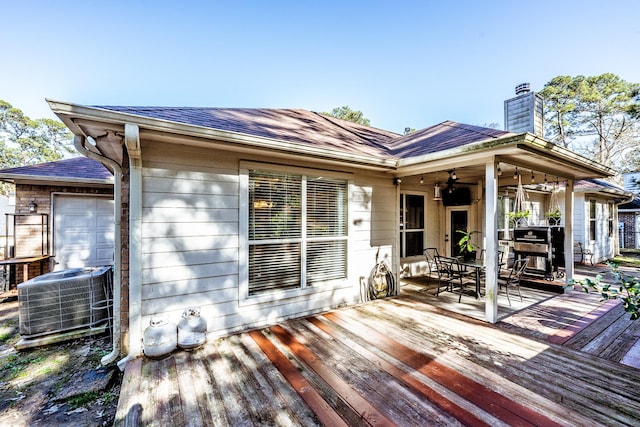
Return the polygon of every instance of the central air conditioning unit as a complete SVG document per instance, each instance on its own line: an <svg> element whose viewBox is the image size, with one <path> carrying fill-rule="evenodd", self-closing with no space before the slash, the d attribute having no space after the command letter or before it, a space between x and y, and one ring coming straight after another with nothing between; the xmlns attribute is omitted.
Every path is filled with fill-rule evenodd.
<svg viewBox="0 0 640 427"><path fill-rule="evenodd" d="M82 328L95 328L111 320L113 277L112 266L94 268L77 268L48 273L34 278L18 285L19 317L19 332L23 338L32 338Z"/></svg>

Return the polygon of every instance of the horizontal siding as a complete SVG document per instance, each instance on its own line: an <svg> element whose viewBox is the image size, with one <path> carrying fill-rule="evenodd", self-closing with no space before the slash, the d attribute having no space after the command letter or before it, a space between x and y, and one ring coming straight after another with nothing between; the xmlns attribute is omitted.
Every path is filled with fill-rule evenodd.
<svg viewBox="0 0 640 427"><path fill-rule="evenodd" d="M145 267L151 269L156 268L182 266L183 265L196 265L213 262L213 260L227 262L232 262L238 260L238 252L237 248L232 247L230 248L220 248L203 250L185 251L178 252L176 251L163 252L143 253L142 257Z"/></svg>
<svg viewBox="0 0 640 427"><path fill-rule="evenodd" d="M184 306L184 302L179 300L186 295L192 295L202 298L198 304L205 302L210 305L217 301L231 301L237 297L237 293L238 279L236 275L230 275L228 276L220 276L212 278L203 278L185 279L145 286L143 288L143 299L147 300L144 309L143 314L151 314L163 310L162 304L167 304L171 302L171 298L176 298L174 302L179 303L181 307L175 307L174 310ZM225 293L228 295L216 295L216 293Z"/></svg>
<svg viewBox="0 0 640 427"><path fill-rule="evenodd" d="M202 264L189 265L165 267L159 267L148 269L146 268L142 269L144 286L156 283L171 282L171 281L194 278L209 278L219 276L232 274L237 272L237 260L230 262L213 262Z"/></svg>
<svg viewBox="0 0 640 427"><path fill-rule="evenodd" d="M207 236L234 235L238 234L238 221L233 222L201 222L193 223L189 222L161 223L143 223L143 236L152 238L177 237Z"/></svg>
<svg viewBox="0 0 640 427"><path fill-rule="evenodd" d="M148 325L150 316L159 314L177 323L183 310L192 305L200 306L202 315L207 321L210 334L221 335L358 302L360 297L360 278L367 277L377 258L391 260L391 250L395 237L395 188L387 175L344 170L353 176L350 188L349 280L341 287L316 288L311 292L283 293L286 297L258 304L249 299L240 301L238 282L240 270L246 261L239 259L239 172L240 158L233 154L193 147L173 146L163 143L148 144L143 141L143 189L142 254L143 272L142 301L143 327ZM241 158L250 161L269 161L265 158ZM298 166L319 167L302 161Z"/></svg>
<svg viewBox="0 0 640 427"><path fill-rule="evenodd" d="M231 247L237 249L239 244L237 235L201 236L193 236L185 237L185 236L169 238L170 237L162 238L144 237L142 240L143 254L153 254L165 252L179 252L203 250L212 250Z"/></svg>

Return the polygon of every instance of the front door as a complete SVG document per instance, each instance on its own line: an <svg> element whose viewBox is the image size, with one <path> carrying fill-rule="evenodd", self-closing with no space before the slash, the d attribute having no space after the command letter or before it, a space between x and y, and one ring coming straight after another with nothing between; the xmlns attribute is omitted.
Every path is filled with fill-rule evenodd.
<svg viewBox="0 0 640 427"><path fill-rule="evenodd" d="M448 233L445 237L445 241L448 241L447 251L450 256L456 256L460 255L460 250L458 246L458 241L464 236L456 231L459 230L467 230L469 213L467 208L453 207L447 209L447 227L446 229Z"/></svg>

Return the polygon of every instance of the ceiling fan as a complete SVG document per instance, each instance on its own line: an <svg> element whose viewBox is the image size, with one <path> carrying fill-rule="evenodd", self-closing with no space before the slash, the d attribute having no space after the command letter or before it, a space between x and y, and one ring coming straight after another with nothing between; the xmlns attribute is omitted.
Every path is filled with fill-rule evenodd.
<svg viewBox="0 0 640 427"><path fill-rule="evenodd" d="M456 190L455 189L454 184L459 183L457 184L470 185L474 185L473 183L459 182L458 183L458 178L455 169L454 169L447 171L449 175L449 176L446 182L446 191L450 193L451 193Z"/></svg>

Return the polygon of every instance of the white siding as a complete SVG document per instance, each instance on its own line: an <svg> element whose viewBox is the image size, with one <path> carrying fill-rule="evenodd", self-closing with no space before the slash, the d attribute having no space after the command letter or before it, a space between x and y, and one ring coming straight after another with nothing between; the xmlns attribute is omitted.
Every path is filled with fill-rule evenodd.
<svg viewBox="0 0 640 427"><path fill-rule="evenodd" d="M268 158L239 157L235 154L184 146L143 142L143 213L142 236L143 241L142 328L147 327L151 315L161 315L177 324L183 309L195 305L200 306L203 317L207 320L210 334L216 336L263 325L332 308L341 305L359 302L361 285L375 264L376 256L392 265L392 249L395 237L395 188L390 177L351 170L341 171L351 174L350 199L348 285L337 288L320 289L300 295L259 303L260 299L241 300L239 293L239 276L247 261L239 258L240 200L240 160L268 162ZM322 169L321 165L296 161L296 166Z"/></svg>

